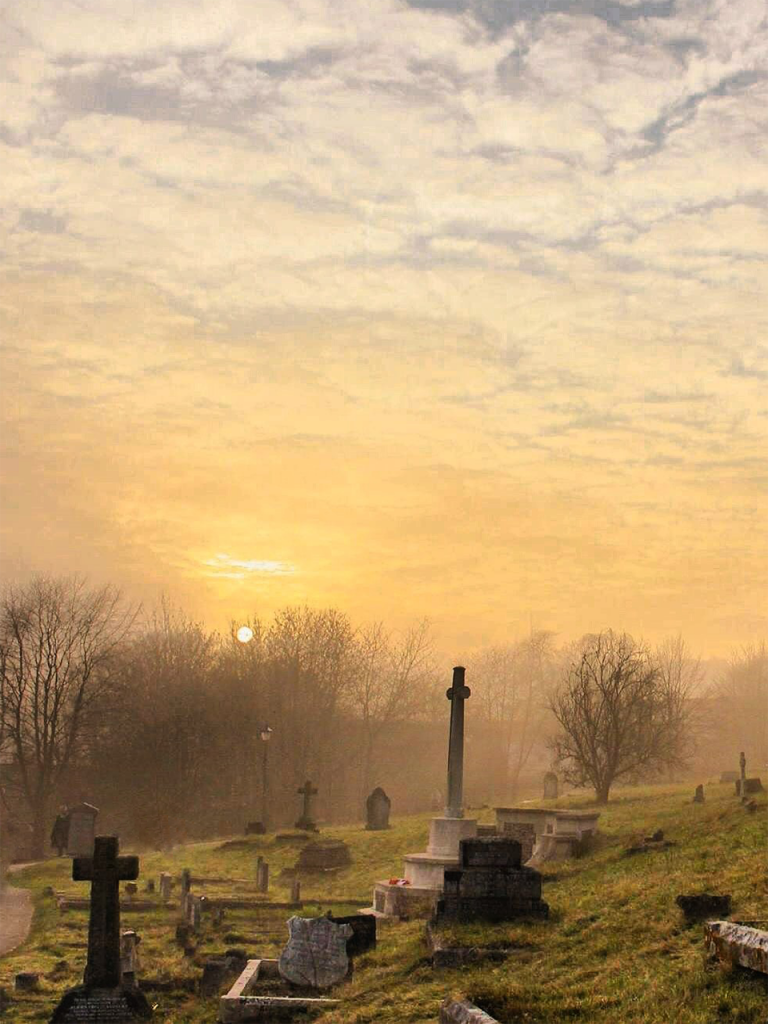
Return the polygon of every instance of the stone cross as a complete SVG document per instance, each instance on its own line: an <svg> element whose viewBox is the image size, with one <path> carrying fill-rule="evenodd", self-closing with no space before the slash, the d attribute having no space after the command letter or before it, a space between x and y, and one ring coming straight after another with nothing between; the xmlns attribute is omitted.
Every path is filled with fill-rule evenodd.
<svg viewBox="0 0 768 1024"><path fill-rule="evenodd" d="M297 790L298 794L303 796L303 803L302 820L311 820L310 815L310 806L311 798L318 793L318 790L312 786L311 782L308 779L303 786Z"/></svg>
<svg viewBox="0 0 768 1024"><path fill-rule="evenodd" d="M87 962L84 979L85 986L111 988L121 984L121 948L119 894L119 881L124 880L135 880L139 873L139 861L137 856L118 856L119 842L117 836L99 836L95 838L93 857L78 857L73 860L72 876L74 881L91 881L91 897Z"/></svg>
<svg viewBox="0 0 768 1024"><path fill-rule="evenodd" d="M464 701L470 697L471 691L464 683L465 668L460 666L453 669L453 684L445 693L451 704L448 762L448 800L444 815L448 818L463 818L463 771L464 725Z"/></svg>

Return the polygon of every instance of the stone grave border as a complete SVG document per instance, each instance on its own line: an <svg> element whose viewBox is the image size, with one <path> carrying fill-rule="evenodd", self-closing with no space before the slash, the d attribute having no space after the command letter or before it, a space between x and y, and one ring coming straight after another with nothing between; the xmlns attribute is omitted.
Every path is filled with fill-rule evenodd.
<svg viewBox="0 0 768 1024"><path fill-rule="evenodd" d="M459 968L470 964L487 963L500 963L505 961L511 956L528 950L501 947L461 946L450 946L446 945L440 932L431 922L427 922L425 930L426 943L431 954L432 967L436 969L445 968Z"/></svg>
<svg viewBox="0 0 768 1024"><path fill-rule="evenodd" d="M279 1018L292 1013L322 1012L338 1005L339 1000L323 997L259 996L253 992L260 980L273 980L279 976L277 959L251 959L226 995L222 996L219 1001L219 1020L224 1024L232 1024L264 1018L270 1010Z"/></svg>

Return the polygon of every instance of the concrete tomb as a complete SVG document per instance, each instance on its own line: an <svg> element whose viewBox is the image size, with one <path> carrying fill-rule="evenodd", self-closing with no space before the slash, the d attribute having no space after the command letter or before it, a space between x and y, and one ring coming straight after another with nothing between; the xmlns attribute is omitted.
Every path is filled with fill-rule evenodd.
<svg viewBox="0 0 768 1024"><path fill-rule="evenodd" d="M301 871L315 871L334 870L347 866L352 862L349 848L343 840L331 839L322 839L307 844L301 850L295 867Z"/></svg>
<svg viewBox="0 0 768 1024"><path fill-rule="evenodd" d="M548 918L549 906L541 899L541 874L534 869L521 866L521 847L517 841L503 837L482 839L478 838L462 840L460 844L460 868L446 869L443 896L437 901L436 920L485 921L506 921L523 917Z"/></svg>
<svg viewBox="0 0 768 1024"><path fill-rule="evenodd" d="M708 953L724 961L768 975L768 931L720 920L718 921L708 921L705 926L705 940Z"/></svg>
<svg viewBox="0 0 768 1024"><path fill-rule="evenodd" d="M93 857L76 857L73 862L73 881L91 881L91 895L87 961L83 984L65 993L51 1019L51 1024L108 1024L127 1024L152 1017L152 1010L143 994L133 985L124 983L122 975L119 888L120 881L137 879L139 872L138 857L118 857L119 842L116 836L95 837Z"/></svg>
<svg viewBox="0 0 768 1024"><path fill-rule="evenodd" d="M390 799L381 787L376 787L368 797L366 801L366 830L384 830L389 828L389 819L391 803Z"/></svg>

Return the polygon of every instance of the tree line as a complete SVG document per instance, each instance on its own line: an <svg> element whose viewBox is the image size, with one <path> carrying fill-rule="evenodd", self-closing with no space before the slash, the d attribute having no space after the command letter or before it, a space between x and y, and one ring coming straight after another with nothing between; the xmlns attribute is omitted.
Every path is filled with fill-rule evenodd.
<svg viewBox="0 0 768 1024"><path fill-rule="evenodd" d="M398 634L381 623L357 627L339 609L283 608L266 621L255 616L249 623L250 641L239 643L236 623L224 635L208 630L166 603L147 617L110 585L94 587L81 577L35 577L26 585L6 588L0 604L0 817L11 827L28 829L29 854L41 855L58 806L86 799L102 808L102 825L149 847L242 830L246 821L266 816L273 827L289 826L299 810L298 787L309 777L318 788L320 814L327 821L359 818L366 794L377 784L395 796L396 812L440 807L444 788L447 711L444 687L451 668L440 663L426 619ZM722 765L731 765L742 748L760 765L768 758L763 722L768 685L768 659L764 646L740 652L716 681L705 682L700 665L679 637L653 649L625 634L608 630L559 646L553 633L537 632L517 642L485 649L464 660L473 696L468 715L466 793L476 802L511 802L523 795L532 771L554 767L565 781L593 788L597 802L606 802L614 784L677 776L712 761L712 742L722 747Z"/></svg>

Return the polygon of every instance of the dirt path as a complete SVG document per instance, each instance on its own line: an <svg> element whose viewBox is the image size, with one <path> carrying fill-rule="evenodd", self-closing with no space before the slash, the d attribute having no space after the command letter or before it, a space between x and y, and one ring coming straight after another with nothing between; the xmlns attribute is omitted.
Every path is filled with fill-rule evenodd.
<svg viewBox="0 0 768 1024"><path fill-rule="evenodd" d="M12 887L7 879L0 895L0 957L10 952L25 941L30 929L33 913L33 907L29 890ZM43 862L41 861L11 864L7 870L9 875Z"/></svg>
<svg viewBox="0 0 768 1024"><path fill-rule="evenodd" d="M28 935L32 919L33 910L30 892L25 889L19 889L6 884L3 891L0 895L0 956L10 952L23 942Z"/></svg>

